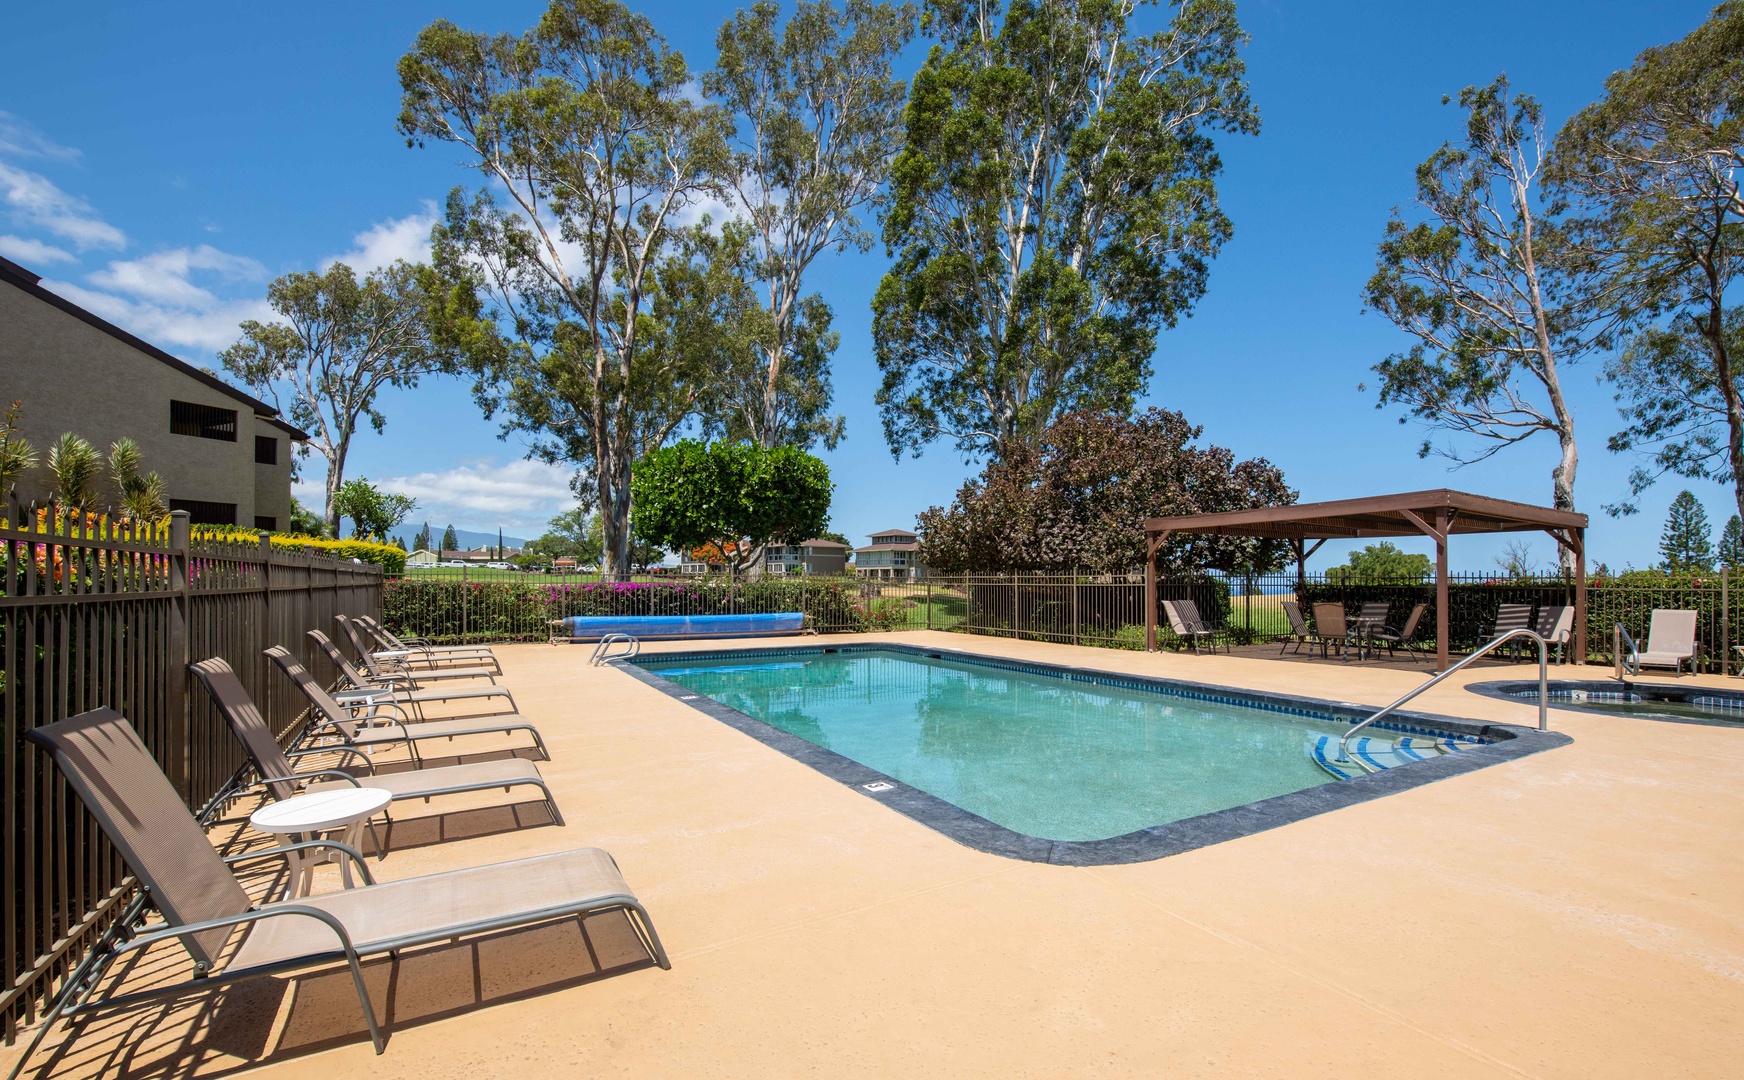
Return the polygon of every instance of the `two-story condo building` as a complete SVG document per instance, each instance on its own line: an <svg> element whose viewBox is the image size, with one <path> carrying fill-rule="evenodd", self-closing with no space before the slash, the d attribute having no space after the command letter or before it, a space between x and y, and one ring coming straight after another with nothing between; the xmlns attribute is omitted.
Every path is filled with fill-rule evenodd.
<svg viewBox="0 0 1744 1080"><path fill-rule="evenodd" d="M159 473L166 480L170 509L188 511L194 524L242 525L270 530L289 529L291 513L291 465L296 443L308 441L308 435L279 417L277 410L39 285L40 276L0 257L0 405L22 402L21 433L45 459L49 448L64 432L78 434L106 455L113 441L126 436L139 444L145 470ZM16 482L21 500L46 501L53 486L44 461Z"/></svg>
<svg viewBox="0 0 1744 1080"><path fill-rule="evenodd" d="M883 580L904 581L920 579L926 577L926 568L921 564L918 554L918 537L916 533L900 529L885 529L869 535L871 543L854 550L854 572L860 576Z"/></svg>
<svg viewBox="0 0 1744 1080"><path fill-rule="evenodd" d="M795 545L768 545L763 554L763 572L772 575L840 575L847 572L847 545L820 538L812 538ZM713 549L700 549L683 554L680 566L680 573L699 575L725 572L727 562Z"/></svg>

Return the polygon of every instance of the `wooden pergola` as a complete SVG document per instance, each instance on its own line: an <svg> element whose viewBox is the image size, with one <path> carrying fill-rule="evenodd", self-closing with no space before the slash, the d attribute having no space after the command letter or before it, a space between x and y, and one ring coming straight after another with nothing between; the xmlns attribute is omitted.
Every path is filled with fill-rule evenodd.
<svg viewBox="0 0 1744 1080"><path fill-rule="evenodd" d="M1147 518L1146 607L1146 648L1156 650L1156 553L1175 532L1287 540L1296 555L1299 582L1305 581L1304 561L1326 541L1426 535L1436 542L1436 607L1437 671L1447 670L1449 629L1447 545L1450 535L1543 531L1572 553L1575 565L1575 604L1572 651L1575 664L1584 663L1587 634L1587 592L1584 544L1587 515L1444 489L1218 513Z"/></svg>

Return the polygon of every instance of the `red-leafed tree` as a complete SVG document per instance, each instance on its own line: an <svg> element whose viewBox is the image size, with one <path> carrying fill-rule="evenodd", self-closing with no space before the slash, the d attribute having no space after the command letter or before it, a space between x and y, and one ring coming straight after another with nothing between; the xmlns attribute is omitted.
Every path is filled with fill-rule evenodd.
<svg viewBox="0 0 1744 1080"><path fill-rule="evenodd" d="M945 572L1079 571L1122 572L1142 567L1145 556L1144 521L1147 517L1232 510L1293 503L1297 493L1286 485L1281 470L1262 458L1238 462L1226 447L1194 445L1203 432L1178 412L1153 408L1133 418L1102 412L1073 412L1060 417L1033 446L1020 447L961 488L951 508L933 507L919 516L923 560L930 569ZM1179 535L1158 553L1163 570L1269 568L1281 559L1277 543L1219 537Z"/></svg>

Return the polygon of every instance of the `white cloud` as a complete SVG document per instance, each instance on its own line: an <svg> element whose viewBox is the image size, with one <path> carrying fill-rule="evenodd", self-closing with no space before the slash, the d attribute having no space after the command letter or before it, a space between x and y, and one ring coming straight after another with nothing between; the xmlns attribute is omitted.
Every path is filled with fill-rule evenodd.
<svg viewBox="0 0 1744 1080"><path fill-rule="evenodd" d="M458 523L472 522L478 528L537 526L575 502L568 483L574 468L521 459L501 466L488 462L474 462L439 472L425 472L410 476L390 477L375 482L383 490L409 495L419 500L418 516L452 514Z"/></svg>
<svg viewBox="0 0 1744 1080"><path fill-rule="evenodd" d="M429 259L431 230L438 220L435 204L426 201L424 211L401 218L383 221L353 236L353 249L320 264L323 271L341 261L361 275L391 265L394 261L423 262Z"/></svg>
<svg viewBox="0 0 1744 1080"><path fill-rule="evenodd" d="M9 209L11 218L20 225L42 230L70 241L81 251L93 248L123 249L126 242L124 232L103 220L84 199L66 193L44 176L0 162L0 203Z"/></svg>
<svg viewBox="0 0 1744 1080"><path fill-rule="evenodd" d="M77 149L59 145L37 130L26 121L12 113L0 109L0 154L24 158L38 158L71 161L77 161L82 154Z"/></svg>
<svg viewBox="0 0 1744 1080"><path fill-rule="evenodd" d="M72 283L45 279L42 285L153 344L166 348L177 346L213 352L232 345L239 336L238 325L245 319L269 320L275 315L264 299L224 300L210 298L200 306L176 307L145 301L134 301L109 293L88 289Z"/></svg>
<svg viewBox="0 0 1744 1080"><path fill-rule="evenodd" d="M27 266L61 262L78 262L77 257L61 248L33 239L9 235L0 235L0 255Z"/></svg>
<svg viewBox="0 0 1744 1080"><path fill-rule="evenodd" d="M133 296L143 300L183 307L204 309L218 303L213 294L189 280L195 271L209 272L226 279L255 280L265 277L265 268L253 259L228 254L207 244L192 248L181 248L162 251L131 260L112 261L106 269L88 275L87 280L98 287Z"/></svg>

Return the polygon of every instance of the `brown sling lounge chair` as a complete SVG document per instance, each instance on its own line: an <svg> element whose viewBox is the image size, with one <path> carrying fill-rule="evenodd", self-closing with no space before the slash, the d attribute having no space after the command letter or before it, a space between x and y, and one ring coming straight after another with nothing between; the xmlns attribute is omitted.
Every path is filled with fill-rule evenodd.
<svg viewBox="0 0 1744 1080"><path fill-rule="evenodd" d="M509 712L517 711L512 694L507 688L496 685L463 687L438 686L427 689L414 689L416 684L408 678L396 675L383 675L373 679L357 668L322 631L310 630L306 634L341 672L347 684L346 688L334 692L332 696L343 705L374 703L390 700L397 704L410 705L413 712L421 715L421 706L427 702L480 699L500 697L508 699Z"/></svg>
<svg viewBox="0 0 1744 1080"><path fill-rule="evenodd" d="M349 786L369 787L389 791L394 800L421 799L501 787L538 786L557 825L564 822L555 800L534 763L524 759L510 758L390 773L375 773L373 761L358 748L362 743L284 751L232 669L222 659L216 658L191 665L248 755L261 781L254 784L237 783L211 802L220 806L226 798L261 787L275 799L284 799L300 793ZM338 769L297 773L291 759L311 754L337 752L362 761L366 771L362 777Z"/></svg>
<svg viewBox="0 0 1744 1080"><path fill-rule="evenodd" d="M407 664L405 656L371 652L367 647L357 629L345 615L335 616L335 621L368 674L372 676L392 674L402 676L411 681L415 688L421 682L454 679L488 679L493 683L500 670L492 660L492 666L446 667L426 667Z"/></svg>
<svg viewBox="0 0 1744 1080"><path fill-rule="evenodd" d="M1331 646L1341 647L1343 661L1349 662L1350 636L1343 604L1335 602L1319 602L1312 605L1315 629L1322 648L1323 658L1328 657Z"/></svg>
<svg viewBox="0 0 1744 1080"><path fill-rule="evenodd" d="M524 731L530 736L539 755L548 761L550 756L537 729L518 714L501 714L478 718L446 719L416 721L402 715L374 712L358 716L334 699L288 651L278 645L263 651L286 675L316 710L311 735L337 738L349 746L364 747L378 745L404 744L415 765L421 766L418 745L421 740Z"/></svg>
<svg viewBox="0 0 1744 1080"><path fill-rule="evenodd" d="M1419 625L1428 605L1423 602L1418 602L1413 607L1403 625L1397 630L1390 627L1384 627L1370 632L1369 637L1371 641L1386 647L1390 657L1395 656L1395 647L1405 647L1409 651L1412 647Z"/></svg>
<svg viewBox="0 0 1744 1080"><path fill-rule="evenodd" d="M1301 612L1299 603L1295 601L1282 601L1281 606L1291 630L1283 637L1280 656L1294 643L1296 653L1305 642L1311 649L1320 642L1318 635L1308 625Z"/></svg>
<svg viewBox="0 0 1744 1080"><path fill-rule="evenodd" d="M500 661L490 650L472 646L457 647L457 651L438 652L423 648L411 648L390 643L383 637L378 625L364 617L336 616L349 622L353 630L358 632L357 642L369 648L369 655L399 662L410 670L428 670L459 666L475 666L490 667L497 675L502 673Z"/></svg>
<svg viewBox="0 0 1744 1080"><path fill-rule="evenodd" d="M405 652L416 659L420 657L429 662L487 662L495 664L500 674L500 662L489 646L457 645L434 645L421 638L403 638L393 634L374 618L367 616L357 616L352 621L380 646L382 652Z"/></svg>
<svg viewBox="0 0 1744 1080"><path fill-rule="evenodd" d="M1191 645L1195 654L1199 654L1199 643L1201 638L1207 639L1215 652L1214 636L1211 631L1191 620L1180 610L1179 602L1166 600L1160 602L1174 634Z"/></svg>
<svg viewBox="0 0 1744 1080"><path fill-rule="evenodd" d="M54 1022L161 998L213 990L245 979L344 963L349 969L375 1050L386 1047L362 975L360 958L477 934L609 912L623 912L658 966L671 967L645 909L627 886L613 858L602 849L585 848L376 884L360 853L324 839L221 858L128 722L112 709L102 708L26 732L24 737L51 752L59 770L141 884L139 896L69 977L13 1073L14 1077ZM333 893L255 905L233 875L229 865L307 848L327 848L354 862L366 885ZM194 980L126 994L96 997L116 961L169 940L179 942L194 961ZM163 920L134 930L147 905L161 913Z"/></svg>

